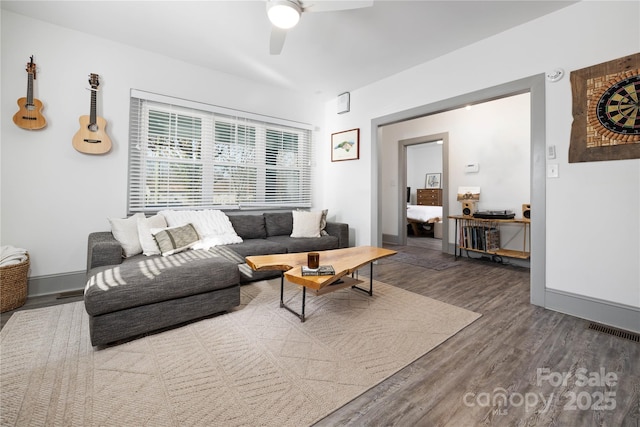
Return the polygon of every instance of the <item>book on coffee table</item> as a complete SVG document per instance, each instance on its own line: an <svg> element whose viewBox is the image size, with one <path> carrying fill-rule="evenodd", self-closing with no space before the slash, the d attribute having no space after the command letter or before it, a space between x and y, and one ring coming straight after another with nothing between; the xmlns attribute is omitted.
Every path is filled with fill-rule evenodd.
<svg viewBox="0 0 640 427"><path fill-rule="evenodd" d="M312 269L306 266L301 266L301 271L303 276L314 276L331 275L335 275L335 271L332 265L321 265L316 269Z"/></svg>

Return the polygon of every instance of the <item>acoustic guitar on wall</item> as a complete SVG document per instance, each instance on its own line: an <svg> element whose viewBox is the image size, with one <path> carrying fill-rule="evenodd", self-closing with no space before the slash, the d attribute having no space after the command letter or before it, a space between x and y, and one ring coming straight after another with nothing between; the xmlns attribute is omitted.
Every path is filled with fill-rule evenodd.
<svg viewBox="0 0 640 427"><path fill-rule="evenodd" d="M87 154L103 154L109 152L112 146L111 141L106 132L106 122L104 118L96 116L96 105L97 93L99 85L99 75L93 73L89 75L89 80L91 96L90 115L88 116L84 115L79 118L80 128L73 138L73 146L77 151Z"/></svg>
<svg viewBox="0 0 640 427"><path fill-rule="evenodd" d="M31 56L29 64L27 62L26 70L28 74L27 89L27 96L18 99L17 103L19 107L19 111L13 116L14 123L20 128L28 130L36 130L44 128L46 125L46 120L41 113L43 106L42 102L33 96L33 82L36 78L36 65L33 61L33 56Z"/></svg>

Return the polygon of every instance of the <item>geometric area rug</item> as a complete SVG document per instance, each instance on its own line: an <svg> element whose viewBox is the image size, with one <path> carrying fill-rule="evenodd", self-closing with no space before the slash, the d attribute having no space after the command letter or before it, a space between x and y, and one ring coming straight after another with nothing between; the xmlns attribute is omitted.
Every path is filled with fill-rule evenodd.
<svg viewBox="0 0 640 427"><path fill-rule="evenodd" d="M345 289L321 296L307 295L306 319L304 323L284 309L279 308L279 278L241 286L241 306L230 312L98 350L92 347L89 340L88 318L82 301L14 313L0 333L0 425L135 426L305 426L316 422L398 371L437 346L481 316L476 313L375 281L373 297L355 290ZM287 282L284 293L292 307L300 309L300 289Z"/></svg>

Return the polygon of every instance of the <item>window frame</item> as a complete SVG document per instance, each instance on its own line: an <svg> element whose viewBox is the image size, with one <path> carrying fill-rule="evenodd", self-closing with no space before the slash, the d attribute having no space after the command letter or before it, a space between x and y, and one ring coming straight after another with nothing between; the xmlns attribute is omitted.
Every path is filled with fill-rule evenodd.
<svg viewBox="0 0 640 427"><path fill-rule="evenodd" d="M127 200L127 213L154 213L164 209L186 210L193 209L249 210L310 208L312 201L311 189L312 169L312 125L230 109L213 105L132 89L130 99ZM167 124L160 123L159 128L168 129L166 138L178 146L189 145L170 138L179 134L180 115L200 119L200 141L192 144L193 152L199 151L200 159L187 159L148 155L154 152L152 145L162 139L162 134L153 141L149 138L149 111L169 112ZM147 168L151 161L170 169L168 165L185 164L201 164L200 175L188 170L177 177L189 179L199 177L200 184L185 197L190 203L170 201L168 197L162 198L160 190L155 192L156 204L150 201L149 185L171 187L171 170L166 176L150 174ZM216 191L214 187L225 188L218 172L225 169L232 176L228 180L229 194ZM225 162L220 160L224 144L228 145ZM228 132L228 141L222 138L224 125ZM244 137L239 135L239 128L245 128ZM176 128L170 128L175 120ZM253 133L254 141L248 141ZM269 194L277 196L270 200Z"/></svg>

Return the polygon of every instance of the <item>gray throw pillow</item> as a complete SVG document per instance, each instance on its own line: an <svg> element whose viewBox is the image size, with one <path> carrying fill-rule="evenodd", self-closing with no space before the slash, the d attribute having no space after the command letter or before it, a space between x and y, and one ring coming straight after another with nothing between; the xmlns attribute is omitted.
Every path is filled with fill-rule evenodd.
<svg viewBox="0 0 640 427"><path fill-rule="evenodd" d="M264 213L266 231L268 236L277 236L284 235L288 236L292 233L293 227L293 215L291 211L287 212L277 213Z"/></svg>
<svg viewBox="0 0 640 427"><path fill-rule="evenodd" d="M263 215L228 215L229 219L236 233L243 239L263 239L267 237L265 226L265 221Z"/></svg>

